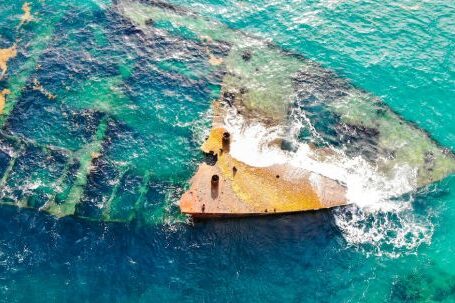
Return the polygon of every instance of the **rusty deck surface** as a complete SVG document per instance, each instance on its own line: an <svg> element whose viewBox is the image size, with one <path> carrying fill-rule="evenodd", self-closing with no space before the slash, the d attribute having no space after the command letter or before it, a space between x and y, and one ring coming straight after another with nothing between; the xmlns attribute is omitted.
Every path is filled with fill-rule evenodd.
<svg viewBox="0 0 455 303"><path fill-rule="evenodd" d="M191 187L182 197L180 203L181 211L194 217L215 217L246 216L289 213L333 207L346 204L346 188L337 182L321 175L288 165L275 165L267 167L253 167L235 159L229 154L229 146L223 140L223 136L227 132L219 123L215 123L208 138L202 146L202 151L207 154L211 154L218 159L214 165L202 163L191 181ZM213 182L211 178L217 178L218 182Z"/></svg>

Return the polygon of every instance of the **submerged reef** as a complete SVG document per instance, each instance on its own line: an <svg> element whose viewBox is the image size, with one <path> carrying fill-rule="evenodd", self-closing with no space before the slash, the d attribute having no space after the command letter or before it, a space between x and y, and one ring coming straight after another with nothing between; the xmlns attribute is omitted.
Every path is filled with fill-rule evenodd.
<svg viewBox="0 0 455 303"><path fill-rule="evenodd" d="M234 154L219 152L221 130L231 132L232 126L225 120L233 118L243 121L245 128L256 123L268 129L279 128L281 133L263 144L292 152L297 139L306 140L304 133L295 132L294 123L304 118L314 132L309 140L316 160L341 157L336 149L351 157L362 157L386 176L394 176L399 168L408 167L415 173L414 189L440 180L455 170L455 161L452 152L439 147L426 133L400 117L377 98L357 88L341 77L300 55L290 53L267 41L242 32L183 8L156 1L117 0L107 7L76 8L68 2L54 2L51 10L46 2L33 3L33 17L30 4L18 3L13 15L19 16L9 31L10 35L0 52L1 87L0 144L0 203L38 209L59 217L72 215L93 220L120 221L141 220L149 224L180 218L176 204L191 176L204 156L197 151L202 140L189 127L207 129L211 118L205 119L212 100L218 100L220 120L213 124L213 130L208 142L214 142L212 147L202 148L216 159L215 165L201 164L206 172L218 169L219 183L230 182L234 195L251 206L250 212L286 212L301 209L300 198L305 195L305 210L347 203L346 186L341 180L333 181L324 175L280 164L268 170L237 158ZM252 194L274 197L266 207L256 202ZM334 195L326 195L310 182L318 180L326 188L332 187ZM279 199L296 202L277 207ZM231 133L234 146L238 133ZM96 25L86 26L95 17ZM303 179L294 184L296 175ZM269 185L262 191L263 181Z"/></svg>
<svg viewBox="0 0 455 303"><path fill-rule="evenodd" d="M20 23L19 26L25 25L24 24L32 21L33 19L33 17L31 13L31 7L30 3L26 2L22 5L23 14L20 19Z"/></svg>
<svg viewBox="0 0 455 303"><path fill-rule="evenodd" d="M425 302L432 301L439 302L450 301L455 296L455 276L438 267L434 264L431 264L431 270L427 270L419 271L415 270L403 277L399 277L394 281L391 292L391 296L390 298L392 302Z"/></svg>
<svg viewBox="0 0 455 303"><path fill-rule="evenodd" d="M267 128L280 127L288 132L262 145L279 145L283 149L294 149L286 142L296 140L293 130L295 121L305 118L313 137L310 143L316 147L312 150L317 157L328 158L333 162L342 162L346 158L360 157L376 168L376 173L391 182L401 174L406 174L405 181L408 186L393 194L400 195L444 178L455 171L455 159L453 153L439 146L422 130L404 120L379 99L364 91L316 63L300 55L287 52L264 40L229 28L225 25L202 17L193 12L174 7L164 6L159 2L128 1L124 0L117 3L119 11L145 32L151 27L174 32L182 38L197 42L204 46L208 62L222 73L220 103L234 111L237 118L242 120L244 130L257 122ZM252 170L258 165L254 163L231 163L238 160L224 154L219 154L215 148L208 149L203 147L203 151L212 153L219 158L216 167L220 172L203 163L192 182L192 187L182 200L182 211L191 213L205 204L203 213L208 214L207 202L215 200L209 191L199 187L209 187L210 171L223 176L229 190L235 192L235 198L223 199L233 201L232 214L239 206L238 199L244 201L255 200L256 212L268 212L270 201L280 200L282 212L299 210L292 207L291 196L273 198L275 194L270 193L262 200L260 192L256 192L254 178L249 177L251 186L241 188L235 177L225 179L233 174L227 168L245 166ZM308 197L306 206L300 206L300 210L321 208L325 205L312 202L311 190L307 190ZM214 123L209 140L220 144L220 138L212 139L219 130L225 128L226 122ZM259 183L277 185L285 194L286 186L277 179L271 181L263 174ZM340 198L332 205L338 205L351 202ZM188 210L189 201L198 206ZM294 185L296 192L305 187ZM339 151L328 155L327 150ZM250 209L238 212L252 213ZM221 120L232 119L224 115ZM292 171L291 165L284 170ZM333 189L327 187L328 193Z"/></svg>

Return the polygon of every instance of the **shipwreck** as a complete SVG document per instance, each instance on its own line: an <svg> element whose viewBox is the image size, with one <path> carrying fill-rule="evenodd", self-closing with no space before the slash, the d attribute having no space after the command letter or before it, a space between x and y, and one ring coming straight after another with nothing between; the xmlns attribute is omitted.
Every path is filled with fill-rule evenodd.
<svg viewBox="0 0 455 303"><path fill-rule="evenodd" d="M283 135L267 143L283 150L293 150L292 140L303 135L292 131L291 124L296 115L304 115L311 131L317 134L317 139L309 143L317 160L324 161L327 157L336 162L340 154L365 159L382 177L392 179L403 166L412 172L410 185L393 194L402 194L441 180L455 171L455 159L452 152L439 146L428 134L411 123L403 119L378 98L358 88L329 70L301 55L288 52L270 42L230 28L223 24L203 17L192 11L155 1L119 1L118 10L140 28L154 27L159 29L161 24L171 25L184 38L195 40L205 47L205 56L214 69L218 69L222 75L220 98L213 105L213 122L210 134L201 148L206 158L190 182L190 189L181 197L180 206L182 212L197 217L211 217L264 215L297 212L338 206L350 203L348 189L342 180L336 180L317 172L294 166L290 163L281 163L268 166L255 165L254 161L247 163L230 153L230 145L235 143L235 134L229 132L229 121L234 116L242 119L244 127L256 123L269 127L281 127Z"/></svg>

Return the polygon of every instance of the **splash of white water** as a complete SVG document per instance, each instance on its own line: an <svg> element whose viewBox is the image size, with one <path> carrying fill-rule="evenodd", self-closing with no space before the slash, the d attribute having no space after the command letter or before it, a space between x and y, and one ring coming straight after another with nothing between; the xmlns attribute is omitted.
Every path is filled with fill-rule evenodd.
<svg viewBox="0 0 455 303"><path fill-rule="evenodd" d="M393 199L416 189L417 170L408 166L394 167L392 176L386 176L380 173L377 168L361 157L349 157L340 149L330 147L330 153L324 157L307 143L298 142L295 138L302 127L307 127L315 139L322 140L308 119L305 119L304 113L290 126L281 126L267 127L259 122L247 121L241 116L237 115L234 110L229 110L224 124L232 135L231 152L232 156L243 162L256 167L263 167L275 164L287 164L319 174L346 184L347 190L347 198L351 206L337 209L333 211L335 220L349 246L355 246L369 254L381 255L385 254L393 258L404 252L408 253L412 252L423 243L429 243L433 230L430 218L423 218L413 215L412 208L412 200L399 200ZM283 151L277 143L282 139L291 140L296 148L292 151Z"/></svg>

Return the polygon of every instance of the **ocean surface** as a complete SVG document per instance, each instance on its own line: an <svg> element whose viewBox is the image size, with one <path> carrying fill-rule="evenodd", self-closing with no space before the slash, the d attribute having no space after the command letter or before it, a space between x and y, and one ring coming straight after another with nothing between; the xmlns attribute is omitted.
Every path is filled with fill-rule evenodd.
<svg viewBox="0 0 455 303"><path fill-rule="evenodd" d="M207 61L208 46L194 33L201 28L226 26L226 36L247 35L267 42L284 52L311 59L361 90L379 98L398 115L430 136L449 155L455 150L455 2L439 0L417 1L290 0L225 1L67 0L38 0L34 1L0 0L0 49L15 48L16 54L9 59L0 82L0 91L9 90L0 120L0 302L455 302L455 178L453 174L433 184L414 189L385 203L370 197L376 190L360 192L358 203L341 208L272 217L194 221L180 214L177 203L203 156L198 148L210 129L210 105L220 96L222 73ZM148 19L148 6L191 17L187 19ZM299 137L302 142L311 141L313 132ZM222 57L223 47L217 46L210 50ZM330 131L330 122L317 127ZM393 188L404 188L397 178ZM389 132L400 135L400 128Z"/></svg>

